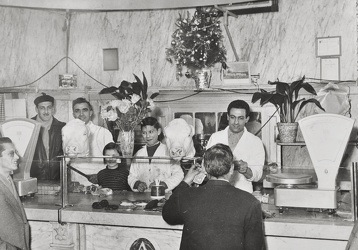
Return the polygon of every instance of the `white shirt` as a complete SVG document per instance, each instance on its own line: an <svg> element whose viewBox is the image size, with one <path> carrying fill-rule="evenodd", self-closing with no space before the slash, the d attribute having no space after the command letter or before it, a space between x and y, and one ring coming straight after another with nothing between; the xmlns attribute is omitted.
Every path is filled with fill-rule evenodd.
<svg viewBox="0 0 358 250"><path fill-rule="evenodd" d="M184 174L178 162L173 161L175 160L159 159L152 159L150 164L148 159L136 159L131 165L129 174L128 179L128 183L134 192L138 190L133 188L137 181L145 182L148 188L145 192L150 192L149 185L157 179L166 183L167 187L166 192L168 192L175 188L184 178ZM160 143L160 145L154 153L153 157L157 157L164 156L169 157L169 153L166 145ZM136 153L136 156L143 156L148 157L147 151L147 147L145 146Z"/></svg>
<svg viewBox="0 0 358 250"><path fill-rule="evenodd" d="M250 179L246 179L246 177L234 170L233 178L234 186L238 188L246 191L251 193L253 192L252 181L258 181L262 177L263 167L265 160L265 151L261 139L247 131L244 127L244 132L238 143L233 151L234 159L237 160L242 160L248 163L248 166L251 170L253 175ZM229 127L227 127L223 130L212 134L207 144L207 149L218 143L229 145L228 140L228 133Z"/></svg>
<svg viewBox="0 0 358 250"><path fill-rule="evenodd" d="M91 121L85 125L90 129L89 142L89 156L103 156L103 149L108 143L113 142L113 138L111 132L107 129L103 127L96 125ZM102 158L91 158L89 159L76 159L71 165L75 168L86 174L96 174L105 167L105 165ZM71 173L71 180L76 181L85 186L93 184L84 177L73 171Z"/></svg>

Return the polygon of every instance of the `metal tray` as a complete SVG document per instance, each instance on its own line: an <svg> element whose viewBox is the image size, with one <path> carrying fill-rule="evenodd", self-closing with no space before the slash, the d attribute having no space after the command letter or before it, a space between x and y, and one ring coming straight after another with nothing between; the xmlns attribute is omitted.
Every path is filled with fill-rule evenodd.
<svg viewBox="0 0 358 250"><path fill-rule="evenodd" d="M273 183L278 184L296 185L303 184L308 184L313 182L313 177L310 175L305 174L289 173L279 173L275 174L269 174L266 176L266 180Z"/></svg>

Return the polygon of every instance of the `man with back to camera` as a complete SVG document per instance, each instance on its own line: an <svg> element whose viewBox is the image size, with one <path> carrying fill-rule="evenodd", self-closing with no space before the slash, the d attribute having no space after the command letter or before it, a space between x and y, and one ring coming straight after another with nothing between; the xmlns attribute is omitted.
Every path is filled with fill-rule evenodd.
<svg viewBox="0 0 358 250"><path fill-rule="evenodd" d="M23 206L21 202L10 174L18 168L18 164L19 156L12 141L7 137L0 137L0 249L9 250L23 249L25 250L30 249L29 226Z"/></svg>
<svg viewBox="0 0 358 250"><path fill-rule="evenodd" d="M98 157L103 156L103 149L108 143L113 142L113 137L110 131L103 127L94 124L91 120L93 113L93 108L89 101L88 102L85 98L79 97L72 102L73 114L74 118L82 120L90 130L89 141L89 156L94 156ZM77 168L86 174L91 175L97 174L99 171L105 167L104 163L102 158L93 158L91 159L87 159L82 162L76 162L73 167ZM71 176L72 181L76 181L83 185L88 186L92 184L88 179L72 171L71 173L72 177Z"/></svg>
<svg viewBox="0 0 358 250"><path fill-rule="evenodd" d="M34 100L35 107L37 114L36 116L31 118L41 123L41 128L36 147L30 172L30 177L35 177L39 180L60 180L60 160L57 156L63 155L62 140L61 130L67 124L58 120L53 116L55 112L54 99L52 96L42 93L43 94Z"/></svg>
<svg viewBox="0 0 358 250"><path fill-rule="evenodd" d="M229 125L223 130L213 133L210 138L207 144L207 148L209 148L217 143L222 143L229 146L233 153L234 157L234 173L230 182L236 187L251 193L253 192L252 181L259 181L262 176L264 161L265 163L265 152L261 139L247 131L245 124L249 121L250 109L249 104L242 100L235 100L228 105L227 112L227 117Z"/></svg>
<svg viewBox="0 0 358 250"><path fill-rule="evenodd" d="M262 218L262 212L260 202L252 195L242 190L236 188L230 185L229 181L234 170L233 159L233 155L229 147L223 144L215 144L205 152L203 160L203 165L210 180L205 185L197 187L190 187L195 176L202 171L198 165L193 165L177 188L163 206L162 217L168 224L173 225L184 224L181 242L180 249L215 250L219 249L234 250L259 250L264 248L264 238Z"/></svg>

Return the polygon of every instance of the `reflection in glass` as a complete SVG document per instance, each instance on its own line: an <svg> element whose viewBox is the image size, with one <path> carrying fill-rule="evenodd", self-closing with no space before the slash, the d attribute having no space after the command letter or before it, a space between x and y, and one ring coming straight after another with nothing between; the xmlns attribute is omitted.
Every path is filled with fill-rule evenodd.
<svg viewBox="0 0 358 250"><path fill-rule="evenodd" d="M218 126L218 131L224 130L228 125L227 112L218 112L218 120L217 118Z"/></svg>
<svg viewBox="0 0 358 250"><path fill-rule="evenodd" d="M195 134L203 134L203 124L201 120L196 118L195 119L195 124L193 121L193 113L186 113L183 112L179 113L175 113L174 117L177 118L181 118L185 120L186 120L187 123L194 126L195 130Z"/></svg>
<svg viewBox="0 0 358 250"><path fill-rule="evenodd" d="M203 128L202 134L210 134L214 133L216 128L216 124L215 113L213 112L197 112L196 114L195 112L196 124L197 122L202 124ZM197 131L196 132L196 134L199 134Z"/></svg>
<svg viewBox="0 0 358 250"><path fill-rule="evenodd" d="M245 127L246 127L248 131L261 138L262 138L261 131L261 129L260 131L262 125L261 118L261 113L259 112L252 112L251 111L249 120L246 124Z"/></svg>

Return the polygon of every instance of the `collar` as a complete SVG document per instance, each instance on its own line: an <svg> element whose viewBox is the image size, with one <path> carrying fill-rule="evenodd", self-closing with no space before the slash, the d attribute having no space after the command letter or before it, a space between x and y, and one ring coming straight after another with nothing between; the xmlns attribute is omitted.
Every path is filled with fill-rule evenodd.
<svg viewBox="0 0 358 250"><path fill-rule="evenodd" d="M230 129L228 125L227 129L228 135L235 136L239 136L240 133L242 133L241 136L243 136L247 130L245 126L244 129L242 132L238 133L233 133Z"/></svg>
<svg viewBox="0 0 358 250"><path fill-rule="evenodd" d="M204 185L217 186L233 186L229 183L230 182L222 179L211 179Z"/></svg>
<svg viewBox="0 0 358 250"><path fill-rule="evenodd" d="M49 121L43 121L39 118L38 114L36 117L36 121L40 122L42 127L49 128L51 125L53 121L53 117L52 115Z"/></svg>
<svg viewBox="0 0 358 250"><path fill-rule="evenodd" d="M0 177L2 177L6 179L9 177L10 177L10 173L6 172L0 170Z"/></svg>

